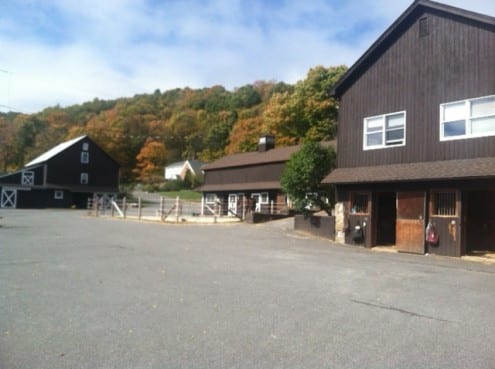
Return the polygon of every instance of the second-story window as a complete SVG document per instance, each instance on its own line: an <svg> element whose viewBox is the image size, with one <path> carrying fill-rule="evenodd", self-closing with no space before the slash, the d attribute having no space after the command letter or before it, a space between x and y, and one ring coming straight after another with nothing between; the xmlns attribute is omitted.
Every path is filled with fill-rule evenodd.
<svg viewBox="0 0 495 369"><path fill-rule="evenodd" d="M377 149L394 146L401 146L405 145L406 112L400 112L365 118L364 121L364 127L363 150Z"/></svg>
<svg viewBox="0 0 495 369"><path fill-rule="evenodd" d="M24 185L34 185L34 172L32 171L23 171L22 173L21 180L21 184Z"/></svg>
<svg viewBox="0 0 495 369"><path fill-rule="evenodd" d="M89 152L83 151L81 153L81 163L84 164L85 164L89 163Z"/></svg>
<svg viewBox="0 0 495 369"><path fill-rule="evenodd" d="M476 137L491 136L495 135L495 95L490 96L442 104L440 106L440 139L443 141L457 139Z"/></svg>

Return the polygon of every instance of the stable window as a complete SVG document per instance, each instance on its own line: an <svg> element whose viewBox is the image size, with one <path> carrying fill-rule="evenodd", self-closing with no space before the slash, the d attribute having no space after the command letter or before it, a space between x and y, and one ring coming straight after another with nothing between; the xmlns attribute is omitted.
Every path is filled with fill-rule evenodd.
<svg viewBox="0 0 495 369"><path fill-rule="evenodd" d="M32 171L23 171L21 177L21 184L24 185L34 185L34 172Z"/></svg>
<svg viewBox="0 0 495 369"><path fill-rule="evenodd" d="M82 144L82 150L84 151L88 151L89 147L89 143L85 142Z"/></svg>
<svg viewBox="0 0 495 369"><path fill-rule="evenodd" d="M64 197L64 191L62 190L55 190L54 193L54 199L58 200L62 200Z"/></svg>
<svg viewBox="0 0 495 369"><path fill-rule="evenodd" d="M217 198L216 194L206 194L205 197L205 203L208 204L214 204L217 200Z"/></svg>
<svg viewBox="0 0 495 369"><path fill-rule="evenodd" d="M83 184L88 184L88 173L81 173L80 176L80 183Z"/></svg>
<svg viewBox="0 0 495 369"><path fill-rule="evenodd" d="M262 193L253 193L251 194L251 198L255 200L257 203L264 204L268 204L269 202L269 196L268 192L264 192Z"/></svg>
<svg viewBox="0 0 495 369"><path fill-rule="evenodd" d="M490 136L495 135L495 95L479 98L447 103L440 105L440 138L442 141L466 138Z"/></svg>
<svg viewBox="0 0 495 369"><path fill-rule="evenodd" d="M351 202L351 214L367 214L368 212L368 194L364 193L355 193L352 195Z"/></svg>
<svg viewBox="0 0 495 369"><path fill-rule="evenodd" d="M269 196L268 192L263 192L262 194L261 192L260 202L263 204L268 204L269 202Z"/></svg>
<svg viewBox="0 0 495 369"><path fill-rule="evenodd" d="M443 192L437 192L433 193L432 200L432 215L439 216L456 216L456 191L445 191Z"/></svg>
<svg viewBox="0 0 495 369"><path fill-rule="evenodd" d="M81 163L84 164L85 164L89 163L89 152L84 151L82 152L81 153Z"/></svg>
<svg viewBox="0 0 495 369"><path fill-rule="evenodd" d="M363 148L364 150L384 148L394 146L401 146L405 145L406 112L400 112L365 118L364 121L364 131Z"/></svg>

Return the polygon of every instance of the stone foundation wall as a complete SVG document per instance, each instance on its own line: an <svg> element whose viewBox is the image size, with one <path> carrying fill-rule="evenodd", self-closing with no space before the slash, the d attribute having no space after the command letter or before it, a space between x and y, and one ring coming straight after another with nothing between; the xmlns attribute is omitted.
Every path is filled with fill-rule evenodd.
<svg viewBox="0 0 495 369"><path fill-rule="evenodd" d="M335 205L335 241L341 243L345 243L345 230L346 226L345 215L345 207L343 202L337 202Z"/></svg>

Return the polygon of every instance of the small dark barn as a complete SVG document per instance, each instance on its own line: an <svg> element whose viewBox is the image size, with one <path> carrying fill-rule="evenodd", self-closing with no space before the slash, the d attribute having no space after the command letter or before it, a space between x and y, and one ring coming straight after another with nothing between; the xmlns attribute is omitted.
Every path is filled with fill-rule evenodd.
<svg viewBox="0 0 495 369"><path fill-rule="evenodd" d="M16 172L0 176L0 208L44 208L48 207L61 208L75 207L82 208L87 207L88 199L95 195L104 196L112 196L118 194L119 182L119 164L107 154L87 136L82 136L60 144L31 161L22 169Z"/></svg>

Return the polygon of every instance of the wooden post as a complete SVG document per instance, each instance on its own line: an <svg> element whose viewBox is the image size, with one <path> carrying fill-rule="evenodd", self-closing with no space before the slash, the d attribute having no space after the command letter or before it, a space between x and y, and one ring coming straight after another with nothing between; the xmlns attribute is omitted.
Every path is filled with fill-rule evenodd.
<svg viewBox="0 0 495 369"><path fill-rule="evenodd" d="M246 210L246 196L244 195L243 194L242 210L242 220L245 220Z"/></svg>
<svg viewBox="0 0 495 369"><path fill-rule="evenodd" d="M138 198L138 220L141 220L142 214L142 200L140 195Z"/></svg>
<svg viewBox="0 0 495 369"><path fill-rule="evenodd" d="M162 220L163 217L164 211L164 198L162 195L160 198L159 216Z"/></svg>
<svg viewBox="0 0 495 369"><path fill-rule="evenodd" d="M97 196L96 195L93 199L93 205L94 209L95 217L99 217L98 216L99 200Z"/></svg>
<svg viewBox="0 0 495 369"><path fill-rule="evenodd" d="M180 222L179 221L179 207L180 199L178 195L176 198L175 211L176 209L176 223Z"/></svg>
<svg viewBox="0 0 495 369"><path fill-rule="evenodd" d="M124 219L126 219L127 210L127 206L126 197L123 197L123 204L122 202L123 209Z"/></svg>
<svg viewBox="0 0 495 369"><path fill-rule="evenodd" d="M203 195L201 199L201 208L200 215L203 216L204 216L204 211L205 199L205 195L203 192Z"/></svg>
<svg viewBox="0 0 495 369"><path fill-rule="evenodd" d="M271 202L270 214L273 214L274 207L274 203L272 199Z"/></svg>

